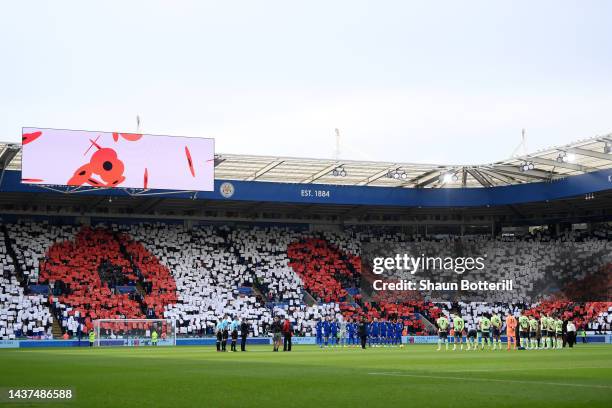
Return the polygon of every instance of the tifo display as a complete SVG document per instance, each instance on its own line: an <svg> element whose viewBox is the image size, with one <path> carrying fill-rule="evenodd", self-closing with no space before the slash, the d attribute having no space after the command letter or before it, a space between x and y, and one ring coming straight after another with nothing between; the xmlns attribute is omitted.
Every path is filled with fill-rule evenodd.
<svg viewBox="0 0 612 408"><path fill-rule="evenodd" d="M481 236L441 236L428 238L371 229L366 232L348 229L334 232L310 232L288 227L239 227L203 225L186 226L166 223L102 224L92 227L27 221L3 224L5 236L0 235L1 297L0 338L8 340L23 338L84 338L93 330L99 340L127 331L111 321L126 319L159 319L149 322L135 320L130 329L143 331L140 337L149 339L154 330L158 336L196 337L217 336L219 322L227 319L248 325L248 336L261 337L283 332L277 325L288 319L292 335L322 337L320 322L336 322L345 340L350 332L358 340L357 327L345 325L383 321L384 336L397 343L397 336L438 335L440 317L461 316L464 329L454 331L468 338L474 329L486 343L482 322L494 315L539 318L538 332L547 333L543 345L550 345L549 338L556 342L559 320L565 330L570 322L579 331L593 333L607 330L612 320L612 304L608 302L579 302L565 298L553 298L530 304L507 301L491 304L471 302L433 302L423 297L397 299L387 293L366 294L361 291L362 267L360 257L362 244L369 242L420 242L431 247L449 245L454 242L475 243L485 249L489 244L502 245L508 251L536 260L528 267L531 273L521 274L521 279L535 278L555 260L545 255L559 242L575 242L593 249L608 245L611 231L606 229L580 233L569 232L557 237L541 233L510 241ZM548 316L556 318L551 327L540 320ZM499 265L498 268L516 269L516 265ZM369 335L378 331L369 326ZM275 317L282 318L275 326Z"/></svg>

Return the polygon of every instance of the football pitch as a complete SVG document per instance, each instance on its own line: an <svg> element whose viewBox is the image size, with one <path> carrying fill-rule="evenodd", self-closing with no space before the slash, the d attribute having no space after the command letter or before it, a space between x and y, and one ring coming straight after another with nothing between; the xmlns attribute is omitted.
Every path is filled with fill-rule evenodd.
<svg viewBox="0 0 612 408"><path fill-rule="evenodd" d="M251 346L247 353L218 353L211 347L134 348L0 349L0 387L5 393L7 389L73 389L75 396L71 401L51 402L8 402L4 396L0 406L29 407L71 406L78 407L318 407L487 407L612 407L612 347L603 345L579 345L574 349L531 351L436 351L434 345L412 345L405 348L341 349L320 349L314 346L295 346L291 353L272 353L269 346Z"/></svg>

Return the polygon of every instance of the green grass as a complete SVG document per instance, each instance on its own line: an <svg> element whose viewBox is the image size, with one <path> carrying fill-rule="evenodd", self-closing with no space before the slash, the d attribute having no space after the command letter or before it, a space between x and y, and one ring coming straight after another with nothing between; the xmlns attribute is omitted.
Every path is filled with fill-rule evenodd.
<svg viewBox="0 0 612 408"><path fill-rule="evenodd" d="M32 406L105 407L300 407L328 408L355 407L505 407L612 407L612 347L591 345L555 351L446 351L436 352L434 345L412 345L405 348L347 349L320 349L313 346L296 346L292 353L272 353L269 346L251 347L248 353L216 353L212 347L60 349L0 349L0 388L56 388L69 387L75 390L76 398L71 402L17 403L0 405L20 407Z"/></svg>

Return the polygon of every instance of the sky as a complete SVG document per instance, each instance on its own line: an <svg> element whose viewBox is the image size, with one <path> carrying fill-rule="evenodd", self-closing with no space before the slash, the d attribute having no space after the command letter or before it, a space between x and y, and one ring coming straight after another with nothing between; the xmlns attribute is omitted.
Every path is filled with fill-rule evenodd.
<svg viewBox="0 0 612 408"><path fill-rule="evenodd" d="M526 129L527 152L612 132L612 1L505 1L317 1L228 0L224 1L107 1L102 2L64 1L0 1L0 141L19 142L22 126L105 131L136 131L136 114L140 117L143 133L215 138L217 153L333 158L336 150L335 127L340 130L340 159L455 164L483 164L510 157L521 142L521 129Z"/></svg>

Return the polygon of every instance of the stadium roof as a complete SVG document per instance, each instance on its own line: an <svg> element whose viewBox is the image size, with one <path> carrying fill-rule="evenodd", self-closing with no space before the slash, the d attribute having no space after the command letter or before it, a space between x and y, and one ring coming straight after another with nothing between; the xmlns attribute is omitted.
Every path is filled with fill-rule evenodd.
<svg viewBox="0 0 612 408"><path fill-rule="evenodd" d="M601 136L582 140L566 145L541 150L530 154L514 156L508 159L481 165L452 165L340 160L226 154L220 153L216 155L215 166L215 179L271 182L393 187L404 188L418 188L489 187L552 180L599 170L612 168L612 134ZM19 170L21 166L21 148L20 144L0 143L0 169Z"/></svg>

